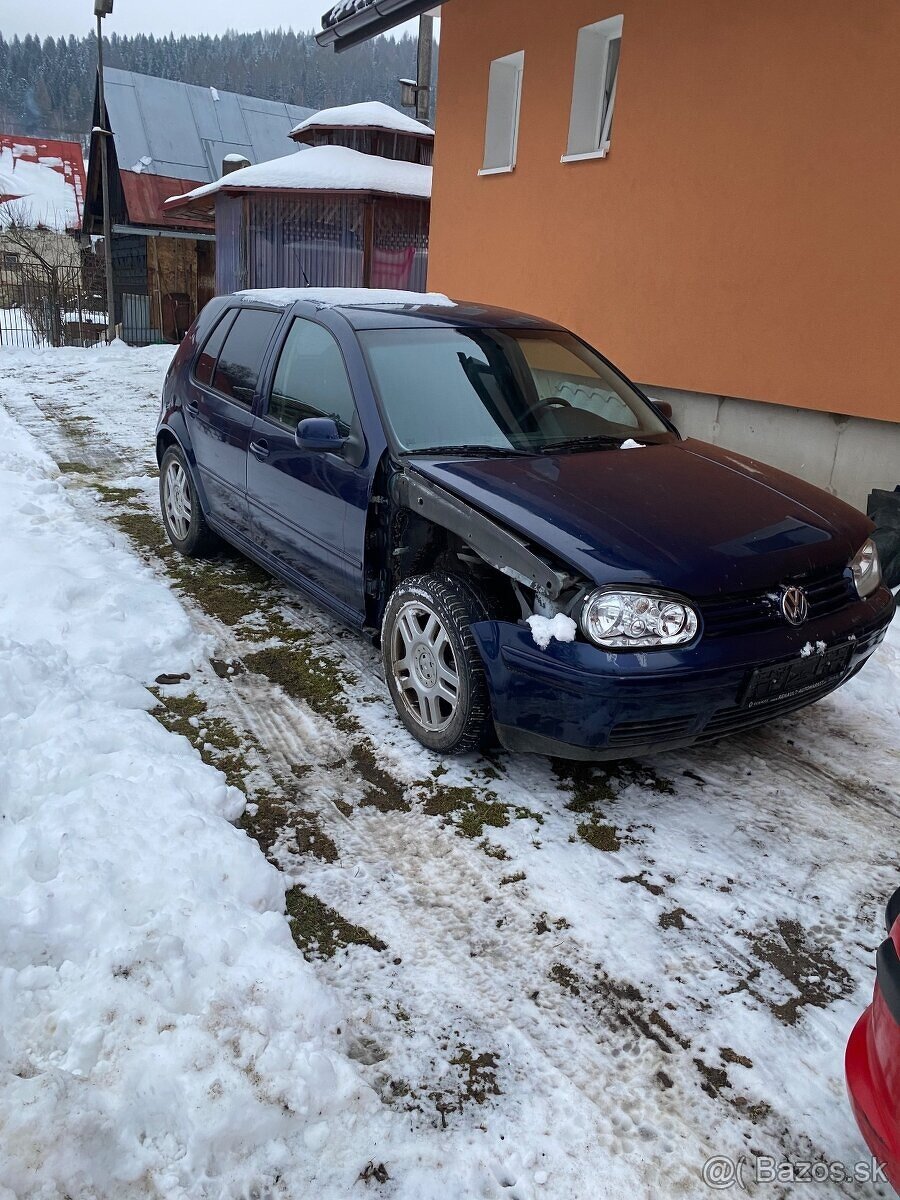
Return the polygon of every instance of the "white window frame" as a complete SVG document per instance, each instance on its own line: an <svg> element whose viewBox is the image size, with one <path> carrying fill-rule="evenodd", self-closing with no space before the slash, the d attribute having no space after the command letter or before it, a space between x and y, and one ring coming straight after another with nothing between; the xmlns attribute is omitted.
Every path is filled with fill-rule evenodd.
<svg viewBox="0 0 900 1200"><path fill-rule="evenodd" d="M490 66L483 160L479 175L490 175L508 173L514 170L516 164L524 64L524 51L519 51L491 61ZM493 143L503 138L508 153L501 155L492 155Z"/></svg>
<svg viewBox="0 0 900 1200"><path fill-rule="evenodd" d="M566 153L560 158L563 163L606 157L610 148L610 135L615 103L621 54L623 14L581 28L578 33L573 81L572 100ZM604 105L604 93L611 43L619 40L619 57L608 103ZM592 129L589 137L584 134L587 125Z"/></svg>

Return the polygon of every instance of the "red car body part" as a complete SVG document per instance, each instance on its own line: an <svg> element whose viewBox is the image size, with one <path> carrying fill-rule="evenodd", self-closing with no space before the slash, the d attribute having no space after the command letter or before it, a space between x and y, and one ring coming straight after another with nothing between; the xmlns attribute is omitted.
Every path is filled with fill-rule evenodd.
<svg viewBox="0 0 900 1200"><path fill-rule="evenodd" d="M851 1104L859 1127L871 1152L883 1166L891 1184L900 1195L900 888L887 907L888 937L879 948L877 955L877 975L872 1002L857 1023L849 1040L846 1056L846 1077Z"/></svg>

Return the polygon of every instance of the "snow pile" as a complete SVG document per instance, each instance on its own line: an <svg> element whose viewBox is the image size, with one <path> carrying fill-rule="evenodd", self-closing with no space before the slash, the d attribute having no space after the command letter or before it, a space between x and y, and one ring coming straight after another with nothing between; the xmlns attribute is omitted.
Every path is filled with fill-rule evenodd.
<svg viewBox="0 0 900 1200"><path fill-rule="evenodd" d="M645 448L643 444L638 442L631 438L628 438L621 444L620 449L627 450L637 448Z"/></svg>
<svg viewBox="0 0 900 1200"><path fill-rule="evenodd" d="M431 196L432 168L425 165L389 159L364 153L344 147L327 145L314 147L279 158L239 169L213 182L166 200L166 206L174 208L187 202L212 195L224 188L235 190L260 188L329 191L373 192L383 194L402 195L427 199Z"/></svg>
<svg viewBox="0 0 900 1200"><path fill-rule="evenodd" d="M41 225L61 232L78 227L82 223L75 187L66 180L62 172L63 162L58 158L38 157L36 153L28 156L17 154L15 150L33 150L30 146L18 147L2 146L0 150L0 196L10 204L25 208L29 225ZM7 204L0 203L0 215L7 208Z"/></svg>
<svg viewBox="0 0 900 1200"><path fill-rule="evenodd" d="M381 129L434 137L434 131L426 125L380 101L369 101L324 109L305 119L292 130L290 136L294 137L308 130L342 128L356 129L367 128Z"/></svg>
<svg viewBox="0 0 900 1200"><path fill-rule="evenodd" d="M564 614L558 613L552 619L537 615L527 618L534 642L542 649L546 649L549 645L550 641L554 639L560 642L574 642L577 631L577 626L574 620Z"/></svg>
<svg viewBox="0 0 900 1200"><path fill-rule="evenodd" d="M313 1179L330 1178L338 1194L346 1194L365 1160L353 1125L378 1104L340 1051L341 1013L294 947L283 911L283 883L254 842L230 824L240 813L244 798L147 712L153 701L143 684L162 671L193 670L204 649L175 598L109 534L77 517L49 461L0 408L0 554L7 565L0 583L0 1066L0 1196L222 1197L269 1194L276 1177L290 1172L296 1194L309 1194Z"/></svg>
<svg viewBox="0 0 900 1200"><path fill-rule="evenodd" d="M411 305L441 307L455 307L455 302L442 293L422 293L402 290L382 289L311 287L307 288L289 288L247 289L235 294L240 297L285 307L302 300L314 302L323 307L382 306L400 306Z"/></svg>

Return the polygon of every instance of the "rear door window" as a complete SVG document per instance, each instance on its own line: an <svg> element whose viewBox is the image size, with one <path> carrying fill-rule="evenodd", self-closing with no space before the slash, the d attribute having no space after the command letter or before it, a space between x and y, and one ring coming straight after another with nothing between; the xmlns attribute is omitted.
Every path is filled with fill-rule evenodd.
<svg viewBox="0 0 900 1200"><path fill-rule="evenodd" d="M252 405L262 362L273 333L281 318L281 314L263 310L245 309L238 312L237 318L228 332L217 362L213 379L213 387L229 399L248 408Z"/></svg>
<svg viewBox="0 0 900 1200"><path fill-rule="evenodd" d="M344 437L349 435L355 412L353 394L340 348L332 334L322 326L298 317L292 324L279 359L268 407L268 417L294 431L301 420L312 417L331 417Z"/></svg>
<svg viewBox="0 0 900 1200"><path fill-rule="evenodd" d="M205 344L197 360L194 372L197 381L206 384L211 384L214 367L226 335L234 317L234 310L227 311L214 327Z"/></svg>

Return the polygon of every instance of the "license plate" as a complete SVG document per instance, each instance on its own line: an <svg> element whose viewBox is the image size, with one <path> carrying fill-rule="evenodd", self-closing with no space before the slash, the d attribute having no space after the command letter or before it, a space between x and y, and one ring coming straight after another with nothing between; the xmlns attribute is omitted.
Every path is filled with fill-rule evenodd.
<svg viewBox="0 0 900 1200"><path fill-rule="evenodd" d="M852 653L852 644L832 648L821 654L814 649L807 657L799 657L790 661L757 669L751 676L742 701L744 706L751 708L817 690L831 682L836 682L848 669Z"/></svg>

